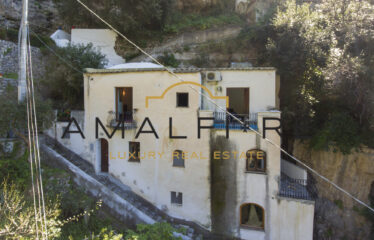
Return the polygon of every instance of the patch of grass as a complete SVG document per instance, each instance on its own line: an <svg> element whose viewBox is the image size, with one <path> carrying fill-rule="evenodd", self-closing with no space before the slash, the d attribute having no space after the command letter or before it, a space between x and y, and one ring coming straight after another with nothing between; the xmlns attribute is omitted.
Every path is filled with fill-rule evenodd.
<svg viewBox="0 0 374 240"><path fill-rule="evenodd" d="M179 33L187 29L204 30L216 26L220 26L228 24L239 24L243 23L242 18L238 15L234 13L228 14L222 14L214 16L204 16L197 14L189 14L175 13L170 24L165 25L163 31L167 33Z"/></svg>
<svg viewBox="0 0 374 240"><path fill-rule="evenodd" d="M6 56L12 52L12 48L10 47L9 47L4 51L3 56Z"/></svg>
<svg viewBox="0 0 374 240"><path fill-rule="evenodd" d="M18 79L18 74L16 73L6 73L2 76L5 78L16 79Z"/></svg>

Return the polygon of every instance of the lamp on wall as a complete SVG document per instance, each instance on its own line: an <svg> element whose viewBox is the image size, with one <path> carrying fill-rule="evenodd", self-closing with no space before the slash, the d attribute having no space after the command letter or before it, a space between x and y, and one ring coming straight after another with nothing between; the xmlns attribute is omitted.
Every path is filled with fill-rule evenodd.
<svg viewBox="0 0 374 240"><path fill-rule="evenodd" d="M125 96L126 94L126 92L124 88L122 91L122 95Z"/></svg>

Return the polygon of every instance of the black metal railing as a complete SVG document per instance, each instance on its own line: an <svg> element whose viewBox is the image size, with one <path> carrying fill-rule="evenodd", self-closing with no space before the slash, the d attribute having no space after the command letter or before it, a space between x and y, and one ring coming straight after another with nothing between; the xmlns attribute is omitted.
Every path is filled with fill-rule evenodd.
<svg viewBox="0 0 374 240"><path fill-rule="evenodd" d="M111 127L115 127L119 124L117 123L123 123L126 129L127 128L136 128L136 122L134 119L134 113L133 111L125 112L116 112L110 111L109 114L109 120L110 118L109 126Z"/></svg>
<svg viewBox="0 0 374 240"><path fill-rule="evenodd" d="M314 189L311 182L305 179L295 179L287 176L286 174L282 173L280 179L280 181L279 196L291 198L309 200L314 200L316 197L316 193L311 189Z"/></svg>
<svg viewBox="0 0 374 240"><path fill-rule="evenodd" d="M249 129L248 127L250 127L256 130L258 129L257 122L257 115L256 113L248 114L240 114L232 113L235 117L245 124L245 126L242 124L236 119L230 115L224 112L215 112L213 113L214 121L214 127L218 129L224 129L226 128L226 124L228 124L230 130L231 129L236 129L240 130Z"/></svg>

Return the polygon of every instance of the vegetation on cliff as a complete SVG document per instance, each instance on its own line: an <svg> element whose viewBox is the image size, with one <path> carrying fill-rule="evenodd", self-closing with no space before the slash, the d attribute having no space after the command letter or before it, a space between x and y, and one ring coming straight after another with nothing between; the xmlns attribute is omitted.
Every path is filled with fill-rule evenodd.
<svg viewBox="0 0 374 240"><path fill-rule="evenodd" d="M175 229L166 223L157 223L153 225L138 225L136 229L132 230L122 225L114 218L105 212L101 207L101 200L93 198L86 194L83 189L75 185L71 177L66 171L42 164L43 182L45 197L48 232L50 239L68 239L117 240L123 239L130 240L176 240L180 238L174 236L172 232L181 231ZM28 160L28 152L24 150L26 146L20 142L15 142L14 149L11 153L0 155L0 239L35 239L35 223L30 170Z"/></svg>
<svg viewBox="0 0 374 240"><path fill-rule="evenodd" d="M257 49L258 56L257 64L276 67L281 80L280 98L282 115L283 133L285 140L289 138L303 138L312 136L312 146L317 149L325 149L332 146L337 150L347 153L363 144L374 146L373 132L374 128L374 76L373 72L374 52L374 6L367 1L342 1L328 0L317 4L308 2L299 4L294 0L290 0L279 6L258 25L247 27L238 38L235 44L228 45L234 50L250 46Z"/></svg>

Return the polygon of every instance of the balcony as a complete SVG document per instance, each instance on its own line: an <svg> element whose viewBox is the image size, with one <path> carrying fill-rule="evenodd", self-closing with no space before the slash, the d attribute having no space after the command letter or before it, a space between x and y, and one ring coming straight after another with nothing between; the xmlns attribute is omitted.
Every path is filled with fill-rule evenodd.
<svg viewBox="0 0 374 240"><path fill-rule="evenodd" d="M283 197L292 198L296 199L309 200L313 201L317 197L315 185L312 182L305 179L295 179L290 177L283 173L281 173L280 182L279 192L279 196Z"/></svg>
<svg viewBox="0 0 374 240"><path fill-rule="evenodd" d="M108 119L108 127L115 128L118 124L119 122L123 122L125 129L133 129L137 127L136 121L134 119L135 112L134 111L118 113L117 112L109 111L108 114L109 114Z"/></svg>
<svg viewBox="0 0 374 240"><path fill-rule="evenodd" d="M241 130L245 130L245 128L240 122L224 112L215 112L213 113L214 121L214 128L219 129L226 129L226 124L228 124L229 128L230 129ZM257 113L247 114L237 114L233 113L233 115L242 121L245 125L250 127L253 129L258 130L257 119Z"/></svg>

